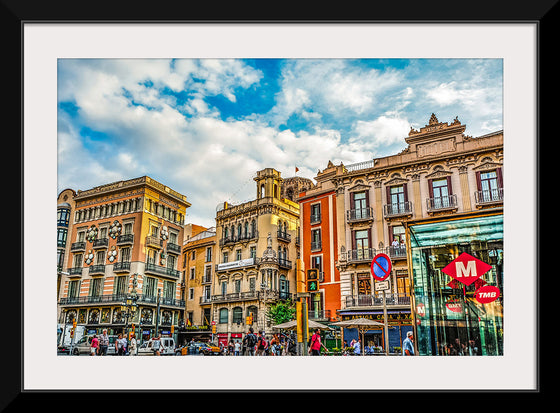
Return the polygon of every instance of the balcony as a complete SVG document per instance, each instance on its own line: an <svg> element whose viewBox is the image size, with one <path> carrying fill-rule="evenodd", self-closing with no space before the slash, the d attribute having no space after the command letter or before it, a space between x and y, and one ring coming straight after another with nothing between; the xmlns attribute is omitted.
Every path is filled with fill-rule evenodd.
<svg viewBox="0 0 560 413"><path fill-rule="evenodd" d="M117 273L118 272L129 272L130 270L131 263L128 261L124 261L122 262L118 262L114 264L113 265L113 272Z"/></svg>
<svg viewBox="0 0 560 413"><path fill-rule="evenodd" d="M428 212L442 211L451 210L457 210L457 197L454 193L453 195L444 196L440 197L428 198L426 199L427 209Z"/></svg>
<svg viewBox="0 0 560 413"><path fill-rule="evenodd" d="M75 242L71 244L71 252L76 252L85 251L86 246L86 242L82 241L78 242Z"/></svg>
<svg viewBox="0 0 560 413"><path fill-rule="evenodd" d="M331 317L331 310L308 310L308 318L316 321L318 320L329 321Z"/></svg>
<svg viewBox="0 0 560 413"><path fill-rule="evenodd" d="M253 240L257 240L258 238L258 231L253 231L255 232L245 234L231 235L220 240L220 247L221 247L237 243L238 242L247 242Z"/></svg>
<svg viewBox="0 0 560 413"><path fill-rule="evenodd" d="M151 263L146 263L145 269L145 273L150 273L152 274L164 276L176 279L180 279L181 272L174 269L161 266Z"/></svg>
<svg viewBox="0 0 560 413"><path fill-rule="evenodd" d="M347 251L347 262L352 263L371 262L376 254L375 249L371 248L364 248L362 249L355 249Z"/></svg>
<svg viewBox="0 0 560 413"><path fill-rule="evenodd" d="M81 267L71 267L73 268L68 268L68 272L70 276L81 276L83 268Z"/></svg>
<svg viewBox="0 0 560 413"><path fill-rule="evenodd" d="M107 248L108 246L108 238L100 238L102 239L97 239L93 241L93 248L96 249L103 248Z"/></svg>
<svg viewBox="0 0 560 413"><path fill-rule="evenodd" d="M146 236L146 246L151 247L160 248L164 242L155 236Z"/></svg>
<svg viewBox="0 0 560 413"><path fill-rule="evenodd" d="M322 245L321 241L312 241L311 244L311 251L320 251L322 249Z"/></svg>
<svg viewBox="0 0 560 413"><path fill-rule="evenodd" d="M398 217L403 216L412 215L412 201L407 201L405 202L387 204L383 205L384 217L387 218Z"/></svg>
<svg viewBox="0 0 560 413"><path fill-rule="evenodd" d="M168 242L166 246L167 252L175 254L180 254L181 250L181 248L179 245L172 243Z"/></svg>
<svg viewBox="0 0 560 413"><path fill-rule="evenodd" d="M395 259L405 259L407 258L407 254L406 247L404 246L388 246L390 247L386 247L385 252L392 260Z"/></svg>
<svg viewBox="0 0 560 413"><path fill-rule="evenodd" d="M277 234L277 239L282 241L289 242L287 243L291 242L291 235L286 232L278 231Z"/></svg>
<svg viewBox="0 0 560 413"><path fill-rule="evenodd" d="M383 295L359 295L355 296L346 296L346 308L357 307L383 307ZM386 301L386 305L389 306L410 307L410 296L403 293L390 293L385 295Z"/></svg>
<svg viewBox="0 0 560 413"><path fill-rule="evenodd" d="M373 207L368 207L366 208L356 209L346 210L347 216L347 222L350 223L360 222L367 221L373 221Z"/></svg>
<svg viewBox="0 0 560 413"><path fill-rule="evenodd" d="M489 205L494 204L503 203L503 188L495 188L497 189L485 190L477 191L474 193L477 206Z"/></svg>
<svg viewBox="0 0 560 413"><path fill-rule="evenodd" d="M101 274L102 276L105 272L105 265L101 264L96 264L98 265L93 265L89 267L89 275Z"/></svg>
<svg viewBox="0 0 560 413"><path fill-rule="evenodd" d="M280 268L288 269L288 270L292 269L292 263L291 261L284 258L279 258L278 260L278 264Z"/></svg>
<svg viewBox="0 0 560 413"><path fill-rule="evenodd" d="M102 303L106 304L115 303L121 303L125 302L127 298L127 294L112 294L110 295L91 296L79 297L66 297L59 300L59 305L74 305L93 304ZM185 301L172 298L160 297L160 305L184 308L185 306ZM155 296L140 294L138 296L137 303L141 303L157 305L157 296Z"/></svg>
<svg viewBox="0 0 560 413"><path fill-rule="evenodd" d="M117 244L118 246L127 245L132 245L134 240L134 234L122 234L124 235L119 235L117 238Z"/></svg>

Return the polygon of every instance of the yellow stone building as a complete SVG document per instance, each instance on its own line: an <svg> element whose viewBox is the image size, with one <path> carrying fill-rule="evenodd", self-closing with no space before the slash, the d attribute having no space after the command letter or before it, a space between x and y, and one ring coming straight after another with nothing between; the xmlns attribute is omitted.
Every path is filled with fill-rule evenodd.
<svg viewBox="0 0 560 413"><path fill-rule="evenodd" d="M211 293L202 297L201 305L207 308L216 322L216 331L218 340L225 344L230 340L240 340L250 327L257 331L271 332L270 323L265 316L267 304L279 300L294 299L297 290L296 281L296 261L298 257L299 207L297 203L282 197L283 179L278 171L271 167L258 171L254 180L256 184L256 199L239 205L224 204L216 213L216 264Z"/></svg>

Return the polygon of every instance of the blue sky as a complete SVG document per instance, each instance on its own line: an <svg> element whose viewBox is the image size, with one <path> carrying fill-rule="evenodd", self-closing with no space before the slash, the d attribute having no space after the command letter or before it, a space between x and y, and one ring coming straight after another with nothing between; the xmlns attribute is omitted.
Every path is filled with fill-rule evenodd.
<svg viewBox="0 0 560 413"><path fill-rule="evenodd" d="M284 177L294 176L296 165L299 169L297 175L313 179L329 162L349 164L398 153L407 146L404 140L411 127L418 128L427 124L433 112L441 122L450 122L456 117L467 126L466 134L474 137L502 129L503 67L500 59L142 59L58 59L58 191L68 188L83 190L106 183L148 175L185 195L192 205L187 211L187 222L208 226L214 225L216 206L223 201L238 203L255 198L253 177L260 168L271 167L278 169Z"/></svg>

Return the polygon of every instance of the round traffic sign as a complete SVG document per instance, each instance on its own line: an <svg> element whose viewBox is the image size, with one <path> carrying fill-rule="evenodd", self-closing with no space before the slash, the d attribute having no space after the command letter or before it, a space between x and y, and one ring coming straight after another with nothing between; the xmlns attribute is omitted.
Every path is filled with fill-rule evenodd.
<svg viewBox="0 0 560 413"><path fill-rule="evenodd" d="M392 268L392 264L390 259L388 255L382 253L378 253L373 259L371 265L371 272L374 278L380 281L382 281L389 277Z"/></svg>

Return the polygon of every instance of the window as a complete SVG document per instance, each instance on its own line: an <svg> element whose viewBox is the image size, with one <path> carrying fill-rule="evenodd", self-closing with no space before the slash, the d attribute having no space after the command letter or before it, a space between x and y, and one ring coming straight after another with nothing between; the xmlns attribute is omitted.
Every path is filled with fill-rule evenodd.
<svg viewBox="0 0 560 413"><path fill-rule="evenodd" d="M69 210L67 209L61 208L63 209L58 209L57 214L57 226L68 226L69 222Z"/></svg>
<svg viewBox="0 0 560 413"><path fill-rule="evenodd" d="M478 202L487 202L498 201L502 200L502 178L501 167L493 171L481 172L477 172L476 174L478 190Z"/></svg>
<svg viewBox="0 0 560 413"><path fill-rule="evenodd" d="M405 230L403 226L392 226L391 229L392 237L391 241L396 241L399 245L400 247L401 242L404 243L405 241ZM391 244L395 246L397 245L393 244Z"/></svg>
<svg viewBox="0 0 560 413"><path fill-rule="evenodd" d="M82 263L83 255L81 254L75 254L73 258L73 268L80 268L82 267Z"/></svg>
<svg viewBox="0 0 560 413"><path fill-rule="evenodd" d="M175 298L176 284L175 282L171 281L164 281L163 295L162 295L164 298L173 299Z"/></svg>
<svg viewBox="0 0 560 413"><path fill-rule="evenodd" d="M240 293L241 289L241 280L235 280L234 284L235 286L235 293Z"/></svg>
<svg viewBox="0 0 560 413"><path fill-rule="evenodd" d="M196 258L196 252L194 249L191 253L191 260L195 260Z"/></svg>
<svg viewBox="0 0 560 413"><path fill-rule="evenodd" d="M114 289L113 293L116 294L126 294L127 292L127 278L129 277L123 276L117 276L119 277L115 277L114 285Z"/></svg>
<svg viewBox="0 0 560 413"><path fill-rule="evenodd" d="M254 246L250 247L250 258L251 258L255 259L256 257L256 248L257 247Z"/></svg>
<svg viewBox="0 0 560 413"><path fill-rule="evenodd" d="M225 263L229 262L228 261L228 252L223 252L223 258L222 262Z"/></svg>
<svg viewBox="0 0 560 413"><path fill-rule="evenodd" d="M249 288L250 292L255 292L256 284L256 278L253 277L249 279Z"/></svg>
<svg viewBox="0 0 560 413"><path fill-rule="evenodd" d="M243 309L240 307L234 307L232 311L232 321L233 323L237 323L239 324L243 322Z"/></svg>
<svg viewBox="0 0 560 413"><path fill-rule="evenodd" d="M358 260L372 259L373 257L371 247L371 238L370 229L365 230L359 230L353 231L352 247L352 258Z"/></svg>
<svg viewBox="0 0 560 413"><path fill-rule="evenodd" d="M57 228L57 247L65 247L66 245L67 235L68 229L66 228Z"/></svg>
<svg viewBox="0 0 560 413"><path fill-rule="evenodd" d="M212 260L212 249L211 247L207 247L206 250L206 262L211 262Z"/></svg>
<svg viewBox="0 0 560 413"><path fill-rule="evenodd" d="M241 249L237 249L239 250L236 250L236 260L239 261L242 259L242 254Z"/></svg>
<svg viewBox="0 0 560 413"><path fill-rule="evenodd" d="M195 267L191 268L189 274L190 274L189 277L190 280L194 280L195 278L195 268L193 268Z"/></svg>
<svg viewBox="0 0 560 413"><path fill-rule="evenodd" d="M157 281L155 278L151 277L146 277L143 284L143 293L145 296L152 297L156 297Z"/></svg>
<svg viewBox="0 0 560 413"><path fill-rule="evenodd" d="M130 248L126 247L127 248L121 248L120 251L120 256L121 262L129 262L131 258L130 255Z"/></svg>
<svg viewBox="0 0 560 413"><path fill-rule="evenodd" d="M124 234L127 235L132 234L132 223L128 223L124 224Z"/></svg>
<svg viewBox="0 0 560 413"><path fill-rule="evenodd" d="M73 280L68 283L68 297L71 298L75 298L79 296L79 289L80 281L78 280Z"/></svg>
<svg viewBox="0 0 560 413"><path fill-rule="evenodd" d="M435 209L446 208L452 206L451 202L451 197L452 193L451 188L451 177L448 177L440 179L429 180L430 202L430 207Z"/></svg>
<svg viewBox="0 0 560 413"><path fill-rule="evenodd" d="M321 278L320 277L320 281L323 281L322 276L323 278L322 258L323 257L319 255L317 256L312 256L311 259L311 268L319 269L318 270L319 274Z"/></svg>
<svg viewBox="0 0 560 413"><path fill-rule="evenodd" d="M321 215L320 204L318 203L316 204L311 205L311 215L310 222L313 223L317 223L321 221Z"/></svg>
<svg viewBox="0 0 560 413"><path fill-rule="evenodd" d="M92 278L90 282L90 287L89 296L96 297L101 296L102 294L102 285L103 279L101 278Z"/></svg>
<svg viewBox="0 0 560 413"><path fill-rule="evenodd" d="M103 265L105 262L105 251L98 251L96 255L96 264L99 265Z"/></svg>
<svg viewBox="0 0 560 413"><path fill-rule="evenodd" d="M226 308L221 308L219 312L219 323L222 324L227 324L228 322L228 309Z"/></svg>
<svg viewBox="0 0 560 413"><path fill-rule="evenodd" d="M187 299L192 300L194 299L194 288L189 288L189 293L188 293L189 298Z"/></svg>
<svg viewBox="0 0 560 413"><path fill-rule="evenodd" d="M403 183L402 185L390 186L387 187L387 204L386 213L390 215L397 214L403 214L408 212L407 205L408 200L407 189L406 191L407 185Z"/></svg>
<svg viewBox="0 0 560 413"><path fill-rule="evenodd" d="M226 283L225 281L221 283L221 292L224 297L227 293L227 281Z"/></svg>
<svg viewBox="0 0 560 413"><path fill-rule="evenodd" d="M206 267L205 265L205 277L204 282L211 282L211 275L212 267L211 265L207 265Z"/></svg>
<svg viewBox="0 0 560 413"><path fill-rule="evenodd" d="M311 231L311 250L320 250L321 248L321 231L320 229L316 229Z"/></svg>
<svg viewBox="0 0 560 413"><path fill-rule="evenodd" d="M361 219L368 218L368 212L369 200L367 196L367 192L362 192L351 193L351 211L352 209L351 217L355 219Z"/></svg>

